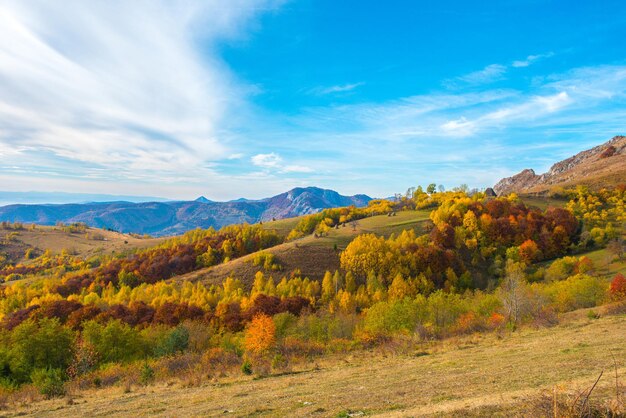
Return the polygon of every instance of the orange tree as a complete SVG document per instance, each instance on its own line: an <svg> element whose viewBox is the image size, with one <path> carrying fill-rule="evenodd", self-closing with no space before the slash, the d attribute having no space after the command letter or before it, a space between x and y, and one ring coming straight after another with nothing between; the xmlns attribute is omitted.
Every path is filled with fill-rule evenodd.
<svg viewBox="0 0 626 418"><path fill-rule="evenodd" d="M246 351L255 356L266 354L273 348L276 342L276 328L273 319L269 316L265 314L257 314L248 325L245 331L245 335L244 344Z"/></svg>

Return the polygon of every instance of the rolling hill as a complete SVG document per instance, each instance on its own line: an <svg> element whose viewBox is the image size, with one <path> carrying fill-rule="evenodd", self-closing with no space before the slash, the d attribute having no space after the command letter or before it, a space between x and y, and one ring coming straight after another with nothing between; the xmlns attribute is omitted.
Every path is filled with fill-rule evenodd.
<svg viewBox="0 0 626 418"><path fill-rule="evenodd" d="M594 189L613 186L622 183L626 183L626 136L616 136L608 142L577 154L553 165L547 173L537 175L533 169L526 169L516 175L501 180L493 187L498 194L521 193L542 193L561 187L572 187L578 185L586 185Z"/></svg>
<svg viewBox="0 0 626 418"><path fill-rule="evenodd" d="M372 199L364 195L344 196L334 191L311 187L306 188L296 188L276 196L260 200L240 200L228 202L213 202L205 198L200 198L194 201L158 202L145 202L141 203L121 202L50 205L11 205L0 208L0 221L31 223L46 225L53 225L59 222L69 223L82 222L90 226L100 228L109 228L120 232L146 234L157 236L176 235L195 228L221 227L227 225L239 223L253 223L270 220L274 218L279 219L315 213L327 208L350 206L365 206Z"/></svg>
<svg viewBox="0 0 626 418"><path fill-rule="evenodd" d="M24 258L26 250L32 249L35 255L39 255L48 250L58 254L64 250L86 259L97 255L119 253L144 248L153 247L163 242L164 238L143 238L139 236L92 228L87 228L85 232L72 233L58 227L50 226L39 226L35 229L25 228L17 231L0 229L0 233L4 237L0 242L0 255L6 256L10 262L23 263L28 261Z"/></svg>
<svg viewBox="0 0 626 418"><path fill-rule="evenodd" d="M254 265L253 261L257 253L250 254L230 261L173 278L176 281L198 281L208 284L219 284L228 277L235 277L241 280L246 288L251 288L256 272L261 271L268 276L272 276L276 279L288 275L295 270L299 270L303 277L321 281L326 271L334 271L340 268L339 254L357 235L368 233L388 237L392 234L398 234L407 229L415 229L419 234L423 232L425 224L429 218L430 210L420 210L398 212L397 216L378 215L359 220L354 226L349 225L335 229L331 229L326 236L316 236L312 234L295 241L288 242L266 249L261 252L273 254L277 264L281 267L280 271L264 270L261 266ZM263 228L270 230L274 230L279 234L285 236L296 224L299 218L292 218L263 223Z"/></svg>

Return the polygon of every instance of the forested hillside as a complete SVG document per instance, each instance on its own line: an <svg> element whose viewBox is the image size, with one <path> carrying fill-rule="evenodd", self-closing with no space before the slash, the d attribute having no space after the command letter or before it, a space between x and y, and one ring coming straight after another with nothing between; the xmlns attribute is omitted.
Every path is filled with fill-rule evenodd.
<svg viewBox="0 0 626 418"><path fill-rule="evenodd" d="M566 312L612 303L610 312L623 312L626 295L623 230L626 219L625 186L594 193L583 187L568 191L562 206L527 204L516 195L494 198L479 192L470 196L461 189L440 193L418 190L396 201L374 200L365 208L350 207L329 209L293 220L192 231L153 247L83 259L80 255L47 252L21 263L2 262L0 276L5 282L0 291L0 384L10 398L34 386L44 397L62 396L72 384L87 388L117 385L146 385L178 375L182 366L187 377L200 386L208 374L264 376L283 373L313 360L320 361L332 353L353 353L398 342L409 344L474 334L512 332L527 325L554 326ZM306 277L298 267L290 267L273 251L287 244L315 258L306 248L329 246L336 254L338 268L319 277ZM195 272L211 270L238 262L255 272L251 280L233 275L217 281L189 280ZM9 235L16 224L3 224Z"/></svg>

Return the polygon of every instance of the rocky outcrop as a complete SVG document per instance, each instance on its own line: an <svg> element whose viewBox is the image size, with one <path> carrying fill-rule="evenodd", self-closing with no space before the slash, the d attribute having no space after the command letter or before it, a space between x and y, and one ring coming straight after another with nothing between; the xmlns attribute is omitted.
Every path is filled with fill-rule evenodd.
<svg viewBox="0 0 626 418"><path fill-rule="evenodd" d="M502 179L494 186L494 190L500 195L514 192L518 193L529 192L542 192L558 186L568 186L576 184L586 184L604 186L609 186L619 181L626 182L626 136L617 136L603 144L577 154L553 165L547 173L538 175L531 169L526 169L514 176Z"/></svg>
<svg viewBox="0 0 626 418"><path fill-rule="evenodd" d="M511 177L505 178L499 181L493 188L498 195L508 194L514 191L526 189L532 187L539 181L540 177L531 169L526 169L521 172Z"/></svg>

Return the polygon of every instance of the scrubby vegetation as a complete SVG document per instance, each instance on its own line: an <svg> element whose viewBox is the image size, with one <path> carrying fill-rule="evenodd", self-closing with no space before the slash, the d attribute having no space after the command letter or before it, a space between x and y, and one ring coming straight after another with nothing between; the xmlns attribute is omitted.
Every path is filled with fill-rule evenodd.
<svg viewBox="0 0 626 418"><path fill-rule="evenodd" d="M412 229L387 238L371 234L358 235L341 254L341 271L327 272L321 282L302 277L298 271L284 272L271 253L261 251L283 242L277 234L258 225L231 226L218 230L195 230L150 249L94 260L47 253L31 260L26 271L12 265L0 271L7 281L12 274L29 275L38 280L8 282L0 290L0 387L15 391L20 385L33 384L46 396L61 395L64 381L82 382L86 385L104 386L131 378L148 385L158 376L174 376L181 368L196 376L237 370L260 375L289 370L296 362L330 353L371 347L398 337L430 340L482 331L513 330L526 323L552 327L561 313L611 302L621 306L626 298L626 281L623 275L602 276L586 252L612 245L611 257L620 259L625 212L623 188L595 193L581 188L571 192L568 207L539 209L525 205L518 197L488 198L479 192L470 196L463 190L436 193L432 187L427 194L419 189L396 201L373 201L369 207L334 209L303 217L289 236L289 240L307 234L325 234L328 230L368 216L418 208L432 208L427 234L419 235ZM229 276L221 285L167 281L172 277L257 252L250 260L259 270L251 287Z"/></svg>

